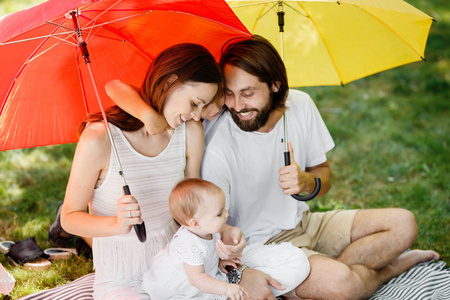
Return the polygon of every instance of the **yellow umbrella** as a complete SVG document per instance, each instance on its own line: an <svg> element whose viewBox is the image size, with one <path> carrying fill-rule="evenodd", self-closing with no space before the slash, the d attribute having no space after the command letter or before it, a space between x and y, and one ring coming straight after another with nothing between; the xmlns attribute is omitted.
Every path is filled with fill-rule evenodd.
<svg viewBox="0 0 450 300"><path fill-rule="evenodd" d="M326 0L276 1L226 1L251 33L262 35L270 41L282 55L287 68L290 87L329 85L341 85L366 76L405 64L424 59L425 47L430 27L434 19L405 2L400 0L342 0L338 1ZM284 34L280 33L279 18L282 24L284 18Z"/></svg>

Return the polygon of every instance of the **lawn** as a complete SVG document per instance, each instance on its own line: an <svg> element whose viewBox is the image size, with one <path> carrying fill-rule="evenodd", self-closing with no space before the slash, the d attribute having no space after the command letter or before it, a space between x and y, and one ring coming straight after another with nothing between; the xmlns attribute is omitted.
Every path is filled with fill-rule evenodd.
<svg viewBox="0 0 450 300"><path fill-rule="evenodd" d="M333 170L333 189L324 197L310 202L313 210L318 211L339 208L365 208L398 207L409 209L415 214L419 227L419 236L413 248L435 249L446 263L450 264L450 185L447 177L450 173L450 162L448 158L450 141L449 121L450 117L450 48L450 7L447 0L407 0L413 5L435 18L438 22L432 25L426 52L427 62L418 62L387 71L350 83L343 87L314 87L302 89L313 97L336 143L336 147L327 155ZM51 246L47 239L48 228L53 220L57 206L63 200L75 144L53 146L0 152L0 240L20 240L34 235L43 250ZM38 272L12 267L4 256L0 254L0 262L16 279L16 286L10 297L4 295L3 299L14 299L39 290L50 288L69 282L92 271L92 260L74 256L70 260L53 263L49 271ZM0 1L0 14L22 9L43 1Z"/></svg>

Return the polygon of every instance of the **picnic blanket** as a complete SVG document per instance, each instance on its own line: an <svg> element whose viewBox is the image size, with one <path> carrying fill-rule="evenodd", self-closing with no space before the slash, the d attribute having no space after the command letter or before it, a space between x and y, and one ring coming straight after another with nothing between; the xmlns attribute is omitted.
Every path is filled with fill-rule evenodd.
<svg viewBox="0 0 450 300"><path fill-rule="evenodd" d="M450 269L446 268L446 263L442 261L434 262L433 261L418 264L406 272L392 279L388 282L380 287L376 292L369 300L450 300ZM22 300L93 300L92 296L94 279L94 273L84 276L68 284L48 290L39 292L20 298Z"/></svg>

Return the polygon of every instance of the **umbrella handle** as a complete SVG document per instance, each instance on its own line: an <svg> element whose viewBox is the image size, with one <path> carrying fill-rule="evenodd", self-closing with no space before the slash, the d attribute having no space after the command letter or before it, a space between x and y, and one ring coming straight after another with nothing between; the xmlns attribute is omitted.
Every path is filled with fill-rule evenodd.
<svg viewBox="0 0 450 300"><path fill-rule="evenodd" d="M293 198L299 201L307 201L311 200L317 196L320 191L321 187L321 180L319 177L315 177L315 187L314 191L310 194L305 196L300 196L302 195L298 194L291 195ZM290 153L288 152L284 152L284 154L285 166L290 165Z"/></svg>
<svg viewBox="0 0 450 300"><path fill-rule="evenodd" d="M142 243L146 241L146 231L145 224L143 221L141 224L137 224L133 225L135 231L138 238ZM131 195L131 193L128 185L124 185L123 188L124 194L127 195Z"/></svg>

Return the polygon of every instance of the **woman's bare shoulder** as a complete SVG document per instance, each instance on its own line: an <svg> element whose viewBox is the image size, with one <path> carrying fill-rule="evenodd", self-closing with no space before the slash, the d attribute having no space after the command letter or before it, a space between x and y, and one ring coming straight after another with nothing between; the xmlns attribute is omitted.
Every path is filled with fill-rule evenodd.
<svg viewBox="0 0 450 300"><path fill-rule="evenodd" d="M79 143L82 143L94 147L99 147L99 151L101 149L110 148L110 143L107 131L105 126L103 122L92 122L87 125L80 137Z"/></svg>

